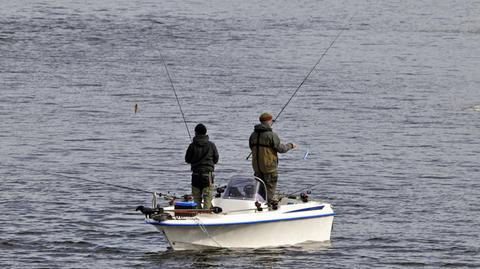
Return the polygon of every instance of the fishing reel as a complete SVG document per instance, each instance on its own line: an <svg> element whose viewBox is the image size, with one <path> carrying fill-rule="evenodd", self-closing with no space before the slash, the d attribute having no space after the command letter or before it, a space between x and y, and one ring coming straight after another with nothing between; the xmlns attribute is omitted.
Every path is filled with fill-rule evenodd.
<svg viewBox="0 0 480 269"><path fill-rule="evenodd" d="M300 195L300 199L303 200L301 201L305 203L308 202L308 196L309 198L308 194L310 193L309 191L305 193L303 191Z"/></svg>
<svg viewBox="0 0 480 269"><path fill-rule="evenodd" d="M279 201L276 199L271 199L269 203L268 201L269 208L272 210L277 210L278 208Z"/></svg>
<svg viewBox="0 0 480 269"><path fill-rule="evenodd" d="M255 204L255 205L257 209L257 211L263 211L263 210L262 206L260 202L256 201Z"/></svg>
<svg viewBox="0 0 480 269"><path fill-rule="evenodd" d="M184 196L183 194L183 201L186 202L192 202L193 200L193 196L189 194L185 194Z"/></svg>
<svg viewBox="0 0 480 269"><path fill-rule="evenodd" d="M227 186L220 186L222 187L217 187L216 190L217 193L215 195L216 198L220 198L222 194L223 193L224 193Z"/></svg>
<svg viewBox="0 0 480 269"><path fill-rule="evenodd" d="M170 214L166 213L162 213L160 214L156 214L152 216L152 219L157 221L162 222L168 220L172 220L173 218Z"/></svg>

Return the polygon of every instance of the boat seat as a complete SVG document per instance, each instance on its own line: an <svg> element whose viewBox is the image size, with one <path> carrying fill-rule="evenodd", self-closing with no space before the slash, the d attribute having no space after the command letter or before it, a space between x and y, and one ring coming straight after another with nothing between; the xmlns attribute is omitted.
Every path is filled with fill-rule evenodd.
<svg viewBox="0 0 480 269"><path fill-rule="evenodd" d="M243 197L242 193L237 189L239 188L233 187L231 188L230 188L228 193L227 194L228 197Z"/></svg>
<svg viewBox="0 0 480 269"><path fill-rule="evenodd" d="M244 190L246 198L254 198L255 194L255 186L253 185L245 185L244 188Z"/></svg>

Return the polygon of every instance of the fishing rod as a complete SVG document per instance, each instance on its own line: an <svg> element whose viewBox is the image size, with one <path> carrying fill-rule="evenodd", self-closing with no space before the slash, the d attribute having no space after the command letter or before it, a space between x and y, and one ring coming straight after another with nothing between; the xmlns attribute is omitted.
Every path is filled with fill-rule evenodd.
<svg viewBox="0 0 480 269"><path fill-rule="evenodd" d="M343 32L350 23L357 13L358 9L350 18L348 21L337 34L333 40L320 57L302 81L298 86L287 102L282 108L273 121L274 122L278 119L280 115L288 105L307 79L308 79L311 74L317 66L325 56L333 45Z"/></svg>
<svg viewBox="0 0 480 269"><path fill-rule="evenodd" d="M171 77L165 60L161 52L159 51L158 51L162 62L164 66L169 80L172 88L178 105L188 134L190 139L191 142L192 140L192 139L188 126L184 113L179 100L174 84Z"/></svg>
<svg viewBox="0 0 480 269"><path fill-rule="evenodd" d="M324 183L321 183L317 184L310 184L306 186L308 187L304 187L288 194L286 194L280 197L284 198L282 197L288 197L293 195L299 192L312 188L312 189L317 186L321 184L322 184Z"/></svg>
<svg viewBox="0 0 480 269"><path fill-rule="evenodd" d="M272 126L274 122L276 122L280 115L285 109L289 104L294 97L305 82L317 66L325 56L333 45L343 32L350 23L357 13L358 9L350 18L348 21L337 34L330 44L325 50L315 64L301 82L290 97L286 103L282 108L280 111L272 121ZM249 159L252 153L250 152L246 159L247 160Z"/></svg>
<svg viewBox="0 0 480 269"><path fill-rule="evenodd" d="M64 173L53 172L43 171L31 169L24 167L17 166L15 167L27 171L34 172L43 174L47 174L55 176L60 177L71 179L74 179L83 181L97 184L102 185L110 186L123 189L145 193L147 193L151 194L153 192L151 191L126 186L117 184L109 183L93 180L77 176L67 175ZM158 193L158 195L162 196L166 196L164 194Z"/></svg>

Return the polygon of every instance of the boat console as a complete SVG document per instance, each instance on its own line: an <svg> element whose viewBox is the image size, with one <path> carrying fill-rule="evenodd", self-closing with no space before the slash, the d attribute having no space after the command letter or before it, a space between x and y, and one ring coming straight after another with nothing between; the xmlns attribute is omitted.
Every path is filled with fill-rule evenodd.
<svg viewBox="0 0 480 269"><path fill-rule="evenodd" d="M223 208L225 213L237 213L235 212L245 213L245 211L256 210L258 209L255 203L265 204L267 200L265 183L259 178L255 177L235 177L230 180L221 197L212 200L213 205Z"/></svg>

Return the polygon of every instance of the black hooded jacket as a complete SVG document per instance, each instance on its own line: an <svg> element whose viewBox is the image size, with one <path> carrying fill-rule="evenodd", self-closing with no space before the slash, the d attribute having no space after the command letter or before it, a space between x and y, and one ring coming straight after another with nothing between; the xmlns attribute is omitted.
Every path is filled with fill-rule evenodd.
<svg viewBox="0 0 480 269"><path fill-rule="evenodd" d="M197 134L193 139L193 142L189 146L186 153L185 157L185 161L191 165L191 170L196 173L213 172L214 170L214 165L219 161L219 155L216 147L214 143L210 141L208 135L201 135Z"/></svg>

